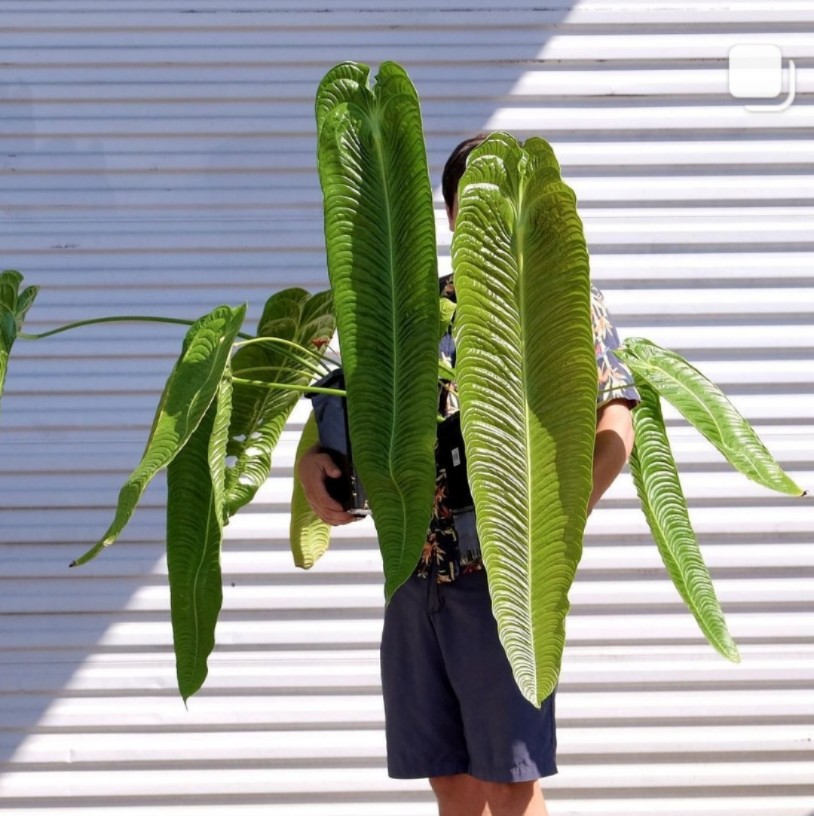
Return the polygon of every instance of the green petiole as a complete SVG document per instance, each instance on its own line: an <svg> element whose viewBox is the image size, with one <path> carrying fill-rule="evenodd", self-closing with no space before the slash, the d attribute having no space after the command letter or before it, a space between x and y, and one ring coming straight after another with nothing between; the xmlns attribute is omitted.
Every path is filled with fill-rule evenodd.
<svg viewBox="0 0 814 816"><path fill-rule="evenodd" d="M276 389L298 391L304 393L308 392L321 393L344 397L346 396L346 390L312 386L304 386L295 384L279 383L272 383L261 381L246 379L238 377L233 377L232 382L237 384Z"/></svg>

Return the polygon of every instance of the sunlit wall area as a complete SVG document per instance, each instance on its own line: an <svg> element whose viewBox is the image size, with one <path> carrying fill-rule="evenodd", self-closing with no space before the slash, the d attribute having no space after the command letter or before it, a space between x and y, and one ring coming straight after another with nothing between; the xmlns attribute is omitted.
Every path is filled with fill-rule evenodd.
<svg viewBox="0 0 814 816"><path fill-rule="evenodd" d="M314 92L324 72L341 60L403 63L420 92L437 215L440 271L449 271L449 236L438 184L447 153L465 136L492 128L548 138L577 197L589 244L592 272L622 336L644 336L682 353L722 387L796 481L814 490L814 11L807 0L770 4L688 0L515 3L342 0L188 0L138 0L3 0L0 93L0 268L14 268L42 289L25 328L38 333L75 320L118 314L195 318L221 303L248 303L251 330L268 295L287 286L327 288L320 192L315 165ZM230 523L223 550L224 604L206 686L185 708L175 688L164 552L165 483L154 483L120 541L81 569L66 566L101 536L113 515L118 489L141 454L163 383L179 351L184 329L172 325L104 324L13 347L0 421L0 808L14 816L112 810L119 814L331 816L429 816L437 811L425 783L387 779L378 662L383 597L380 560L371 521L336 530L329 552L310 573L295 570L287 544L293 456L308 406L300 402L277 450L272 477L252 504ZM812 816L814 798L814 504L762 490L739 474L668 405L664 412L691 515L743 662L729 665L706 644L665 574L626 469L591 515L569 623L565 662L557 699L560 774L544 783L552 815ZM782 90L776 99L745 100L729 94L728 54L738 44L778 45L782 52ZM748 110L746 105L781 105L789 90L794 62L794 101L783 111Z"/></svg>

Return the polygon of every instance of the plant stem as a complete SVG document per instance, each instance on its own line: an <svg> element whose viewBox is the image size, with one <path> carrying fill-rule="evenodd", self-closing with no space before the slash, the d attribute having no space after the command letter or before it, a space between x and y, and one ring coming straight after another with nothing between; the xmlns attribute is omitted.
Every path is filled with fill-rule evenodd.
<svg viewBox="0 0 814 816"><path fill-rule="evenodd" d="M306 357L300 356L284 346L279 346L276 352L284 358L297 364L298 368L307 368L315 375L321 377L330 372L330 370L325 364L324 358L319 357L319 363L315 363L313 360ZM301 347L297 346L297 351L310 351ZM272 370L272 368L258 368L253 370ZM280 339L282 338L262 338L266 340ZM289 341L285 341L285 345L288 345ZM243 370L249 370L251 369L240 369ZM238 344L242 346L246 344Z"/></svg>
<svg viewBox="0 0 814 816"><path fill-rule="evenodd" d="M129 315L90 319L72 323L38 334L20 332L15 336L24 340L35 340L42 339L77 328L97 324L116 322L149 322L191 326L197 321L151 316ZM326 358L318 352L283 338L267 337L255 337L249 334L241 332L237 335L242 338L244 342L236 343L235 346L242 346L260 342L271 342L291 347L310 356L322 366L322 370L313 367L309 369L316 374L324 374L331 370L326 363ZM305 361L287 354L301 364L305 366Z"/></svg>
<svg viewBox="0 0 814 816"><path fill-rule="evenodd" d="M298 368L287 366L257 366L259 367L243 368L235 371L239 375L243 375L256 372L289 372L302 375L306 373L302 368ZM324 373L315 367L311 368L305 365L305 361L297 361L302 364L303 368L308 368L308 371L312 374L320 376Z"/></svg>
<svg viewBox="0 0 814 816"><path fill-rule="evenodd" d="M89 325L114 322L150 322L192 326L197 321L150 316L124 315L91 319L68 324L49 331L38 334L18 333L16 337L26 340L34 340L41 339L73 329ZM245 338L251 338L250 334L239 333L238 336Z"/></svg>
<svg viewBox="0 0 814 816"><path fill-rule="evenodd" d="M238 377L233 377L232 382L236 384L285 390L292 390L307 393L321 393L345 397L347 391L340 389L335 389L313 386L305 386L293 384L281 383L272 383L261 381L246 379Z"/></svg>
<svg viewBox="0 0 814 816"><path fill-rule="evenodd" d="M299 351L304 352L317 360L321 363L324 363L325 357L317 351L310 349L292 341L287 340L283 338L269 337L252 337L234 345L239 347L246 346L256 343L272 342L292 347Z"/></svg>

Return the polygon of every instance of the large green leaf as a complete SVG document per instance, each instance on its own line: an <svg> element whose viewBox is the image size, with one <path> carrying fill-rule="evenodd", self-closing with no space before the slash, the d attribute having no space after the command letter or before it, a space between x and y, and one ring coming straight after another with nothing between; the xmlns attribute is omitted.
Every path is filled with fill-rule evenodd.
<svg viewBox="0 0 814 816"><path fill-rule="evenodd" d="M217 395L188 441L169 464L167 472L167 557L171 604L171 614L178 686L184 700L200 689L207 675L207 659L214 647L216 622L222 605L222 581L220 559L223 527L224 477L227 439L231 406L231 378L228 368L220 382Z"/></svg>
<svg viewBox="0 0 814 816"><path fill-rule="evenodd" d="M235 383L227 453L230 459L226 474L226 511L229 517L250 501L269 476L273 451L300 394L293 391ZM335 330L331 291L325 291L312 296L302 288L290 288L276 293L268 299L258 326L258 337L276 338L322 353ZM314 357L282 342L246 345L235 353L232 364L235 376L258 381L307 385L319 376L314 370Z"/></svg>
<svg viewBox="0 0 814 816"><path fill-rule="evenodd" d="M656 391L673 405L691 424L713 444L736 469L750 479L768 488L789 495L805 495L805 491L788 476L769 452L747 420L743 417L720 389L680 355L643 338L628 338L616 353L631 369L637 377L647 380Z"/></svg>
<svg viewBox="0 0 814 816"><path fill-rule="evenodd" d="M368 87L369 67L347 62L332 69L321 82L316 99L319 174L324 197L325 229L329 274L334 298L348 403L350 436L355 466L367 492L383 558L386 599L413 573L426 538L434 497L437 381L437 337L440 324L434 214L417 93L404 70L391 62L382 63L373 91Z"/></svg>
<svg viewBox="0 0 814 816"><path fill-rule="evenodd" d="M171 373L163 391L141 462L128 478L120 491L115 516L110 526L100 541L70 566L77 566L88 561L115 541L129 520L147 484L163 467L167 466L184 446L201 421L216 393L230 358L231 348L245 316L246 306L235 308L221 305L197 321L188 331L184 341L182 352Z"/></svg>
<svg viewBox="0 0 814 816"><path fill-rule="evenodd" d="M457 352L456 370L468 474L476 509L476 522L500 636L522 694L537 705L552 692L557 682L565 636L564 623L569 606L568 595L580 557L592 480L597 375L591 323L588 254L573 191L561 181L557 162L548 143L536 137L520 146L511 136L496 133L473 151L459 187L459 207L451 252L458 301L454 326Z"/></svg>
<svg viewBox="0 0 814 816"><path fill-rule="evenodd" d="M28 287L20 293L19 289L24 277L18 272L13 270L5 270L0 275L0 399L2 396L11 349L22 327L24 319L38 292L38 287Z"/></svg>
<svg viewBox="0 0 814 816"><path fill-rule="evenodd" d="M295 456L293 487L291 506L290 541L295 566L309 570L327 550L330 540L331 525L324 522L315 514L306 498L298 473L298 466L304 452L319 441L318 431L313 410L304 426Z"/></svg>
<svg viewBox="0 0 814 816"><path fill-rule="evenodd" d="M739 661L737 646L730 635L707 568L704 562L691 522L664 424L658 394L648 383L639 381L637 385L642 401L632 413L635 441L629 462L631 472L644 514L667 570L680 595L688 606L709 642L724 656L735 662Z"/></svg>

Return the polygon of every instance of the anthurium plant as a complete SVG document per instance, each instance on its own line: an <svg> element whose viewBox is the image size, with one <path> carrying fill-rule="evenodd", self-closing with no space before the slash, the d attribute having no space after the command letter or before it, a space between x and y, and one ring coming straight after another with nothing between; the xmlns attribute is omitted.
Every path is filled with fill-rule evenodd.
<svg viewBox="0 0 814 816"><path fill-rule="evenodd" d="M433 206L418 96L404 68L387 61L370 87L368 66L345 62L328 71L317 91L318 170L323 193L330 290L313 295L297 287L277 292L267 302L255 336L241 333L246 307L220 306L190 325L159 402L144 454L120 491L114 518L105 534L71 566L87 563L119 537L151 478L167 469L167 553L178 686L184 701L204 683L222 601L220 559L224 527L269 477L274 448L297 400L304 393L322 392L345 398L355 466L367 492L382 555L387 602L413 571L422 550L433 505L438 378L457 381L468 474L495 617L519 689L535 704L550 695L559 677L571 585L579 562L591 488L597 386L590 312L589 258L574 193L563 180L552 147L540 137L518 143L510 134L495 133L472 152L460 183L452 259L458 305L439 298ZM659 404L665 398L745 476L787 495L803 495L719 388L679 355L642 338L631 338L616 352L632 371L643 401L632 411L636 442L629 462L641 507L671 578L710 643L731 661L739 658L694 535ZM0 273L0 390L14 341L39 339L93 323L123 320L189 321L137 316L97 318L32 336L21 329L37 292L15 270ZM331 527L317 518L304 496L295 468L290 531L295 564L309 569L328 549ZM315 386L337 363L324 354L336 328L346 389ZM438 340L451 324L457 348L456 369L438 361ZM295 461L319 439L313 412L303 428Z"/></svg>

